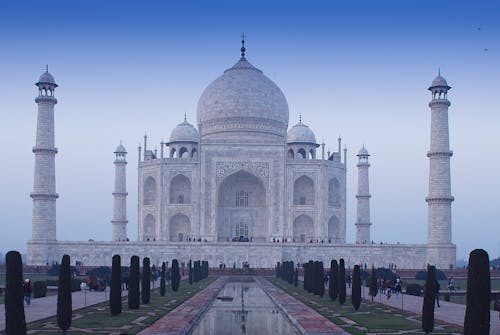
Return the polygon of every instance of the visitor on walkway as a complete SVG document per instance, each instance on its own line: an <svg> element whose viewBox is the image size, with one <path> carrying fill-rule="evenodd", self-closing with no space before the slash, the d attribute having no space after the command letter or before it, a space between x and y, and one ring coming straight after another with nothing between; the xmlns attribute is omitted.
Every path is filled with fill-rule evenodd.
<svg viewBox="0 0 500 335"><path fill-rule="evenodd" d="M27 277L23 285L24 296L24 300L27 306L30 306L31 300L32 286L31 282Z"/></svg>
<svg viewBox="0 0 500 335"><path fill-rule="evenodd" d="M448 288L450 292L454 291L455 290L454 283L454 277L452 276L450 276L450 278L448 282Z"/></svg>

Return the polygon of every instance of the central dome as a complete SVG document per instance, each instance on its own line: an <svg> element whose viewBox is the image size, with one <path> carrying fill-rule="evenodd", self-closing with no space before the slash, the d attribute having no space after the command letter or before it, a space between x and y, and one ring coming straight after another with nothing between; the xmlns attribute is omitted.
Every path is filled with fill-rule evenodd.
<svg viewBox="0 0 500 335"><path fill-rule="evenodd" d="M247 61L245 57L241 58L233 67L228 69L205 89L198 102L197 113L197 120L202 139L208 135L212 138L227 139L230 132L237 133L240 138L254 135L261 136L265 134L284 138L286 131L289 117L288 106L285 96L277 85L264 75L262 71L256 68Z"/></svg>

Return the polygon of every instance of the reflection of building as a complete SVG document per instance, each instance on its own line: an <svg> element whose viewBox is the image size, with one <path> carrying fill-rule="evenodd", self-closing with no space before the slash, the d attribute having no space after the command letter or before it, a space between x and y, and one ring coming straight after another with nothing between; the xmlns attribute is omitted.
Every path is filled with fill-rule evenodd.
<svg viewBox="0 0 500 335"><path fill-rule="evenodd" d="M272 267L278 261L289 259L299 262L317 258L328 264L331 258L345 258L348 265L361 264L386 266L390 263L407 268L423 268L428 261L446 268L455 263L455 246L451 244L451 231L449 163L451 152L441 141L447 142L447 83L435 80L431 88L433 93L432 110L431 172L431 183L442 186L429 189L429 253L426 245L380 245L370 243L370 227L368 173L368 153L364 147L359 151L356 238L356 244L346 244L346 186L345 149L342 161L340 138L337 152L325 153L323 144L320 151L313 131L300 120L288 130L289 114L286 98L279 88L259 70L248 62L242 49L242 58L206 88L198 101L197 122L198 130L185 119L171 133L169 141L161 144L159 152L148 148L146 135L143 147L139 147L138 178L138 241L131 242L127 240L126 191L125 187L126 149L121 145L116 149L113 223L113 242L56 242L54 158L55 154L53 118L55 80L47 71L39 80L40 95L36 100L39 106L35 166L33 238L28 244L29 263L38 264L59 260L63 252L86 264L110 264L112 254L150 256L155 264L164 259L207 259L212 267L222 262L230 266L249 262L251 267ZM446 168L449 174L443 180L440 171Z"/></svg>

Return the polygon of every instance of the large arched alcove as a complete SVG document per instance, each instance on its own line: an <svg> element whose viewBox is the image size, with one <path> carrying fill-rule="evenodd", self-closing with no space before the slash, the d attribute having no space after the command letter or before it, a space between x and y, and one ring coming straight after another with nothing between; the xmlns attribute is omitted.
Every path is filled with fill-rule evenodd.
<svg viewBox="0 0 500 335"><path fill-rule="evenodd" d="M336 207L340 206L340 184L337 178L333 178L329 180L328 187L328 205Z"/></svg>
<svg viewBox="0 0 500 335"><path fill-rule="evenodd" d="M147 214L145 218L144 217L143 228L143 240L146 241L153 241L154 238L155 240L155 224L156 220L152 214Z"/></svg>
<svg viewBox="0 0 500 335"><path fill-rule="evenodd" d="M338 217L334 215L329 219L328 224L328 235L329 241L333 243L337 243L341 241L339 234L340 234L340 223Z"/></svg>
<svg viewBox="0 0 500 335"><path fill-rule="evenodd" d="M171 204L191 204L191 182L186 176L179 174L172 179L170 183L170 191L169 198Z"/></svg>
<svg viewBox="0 0 500 335"><path fill-rule="evenodd" d="M189 218L183 214L176 214L170 219L169 230L170 241L184 241L190 236L191 232L191 227Z"/></svg>
<svg viewBox="0 0 500 335"><path fill-rule="evenodd" d="M144 183L143 192L143 204L146 205L153 205L156 199L156 181L153 177L149 176Z"/></svg>
<svg viewBox="0 0 500 335"><path fill-rule="evenodd" d="M302 214L295 219L293 223L293 234L295 242L308 242L314 238L314 226L312 218L308 215Z"/></svg>
<svg viewBox="0 0 500 335"><path fill-rule="evenodd" d="M231 241L242 236L253 241L265 241L268 233L268 214L266 190L262 181L254 175L244 170L241 170L230 175L223 180L218 187L217 212L217 235L218 241Z"/></svg>
<svg viewBox="0 0 500 335"><path fill-rule="evenodd" d="M294 182L293 193L293 205L314 205L314 200L315 196L314 189L314 183L312 179L304 175L299 178Z"/></svg>

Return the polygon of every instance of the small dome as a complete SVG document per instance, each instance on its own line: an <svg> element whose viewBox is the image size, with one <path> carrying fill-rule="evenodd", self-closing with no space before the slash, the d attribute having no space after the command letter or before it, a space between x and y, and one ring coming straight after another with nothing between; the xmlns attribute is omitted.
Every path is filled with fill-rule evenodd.
<svg viewBox="0 0 500 335"><path fill-rule="evenodd" d="M41 75L37 84L51 84L57 86L57 85L53 76L47 71Z"/></svg>
<svg viewBox="0 0 500 335"><path fill-rule="evenodd" d="M200 135L197 129L186 120L173 129L170 136L169 143L176 142L199 142Z"/></svg>
<svg viewBox="0 0 500 335"><path fill-rule="evenodd" d="M364 146L359 150L359 152L357 156L370 156L368 152Z"/></svg>
<svg viewBox="0 0 500 335"><path fill-rule="evenodd" d="M308 126L304 124L301 121L295 125L288 131L287 136L287 142L290 143L309 143L316 144L316 141L315 136L313 132Z"/></svg>
<svg viewBox="0 0 500 335"><path fill-rule="evenodd" d="M432 82L432 83L431 87L440 86L448 86L447 81L440 75L438 75Z"/></svg>
<svg viewBox="0 0 500 335"><path fill-rule="evenodd" d="M120 143L117 147L114 153L116 154L117 153L124 153L126 154L127 152L124 146Z"/></svg>

